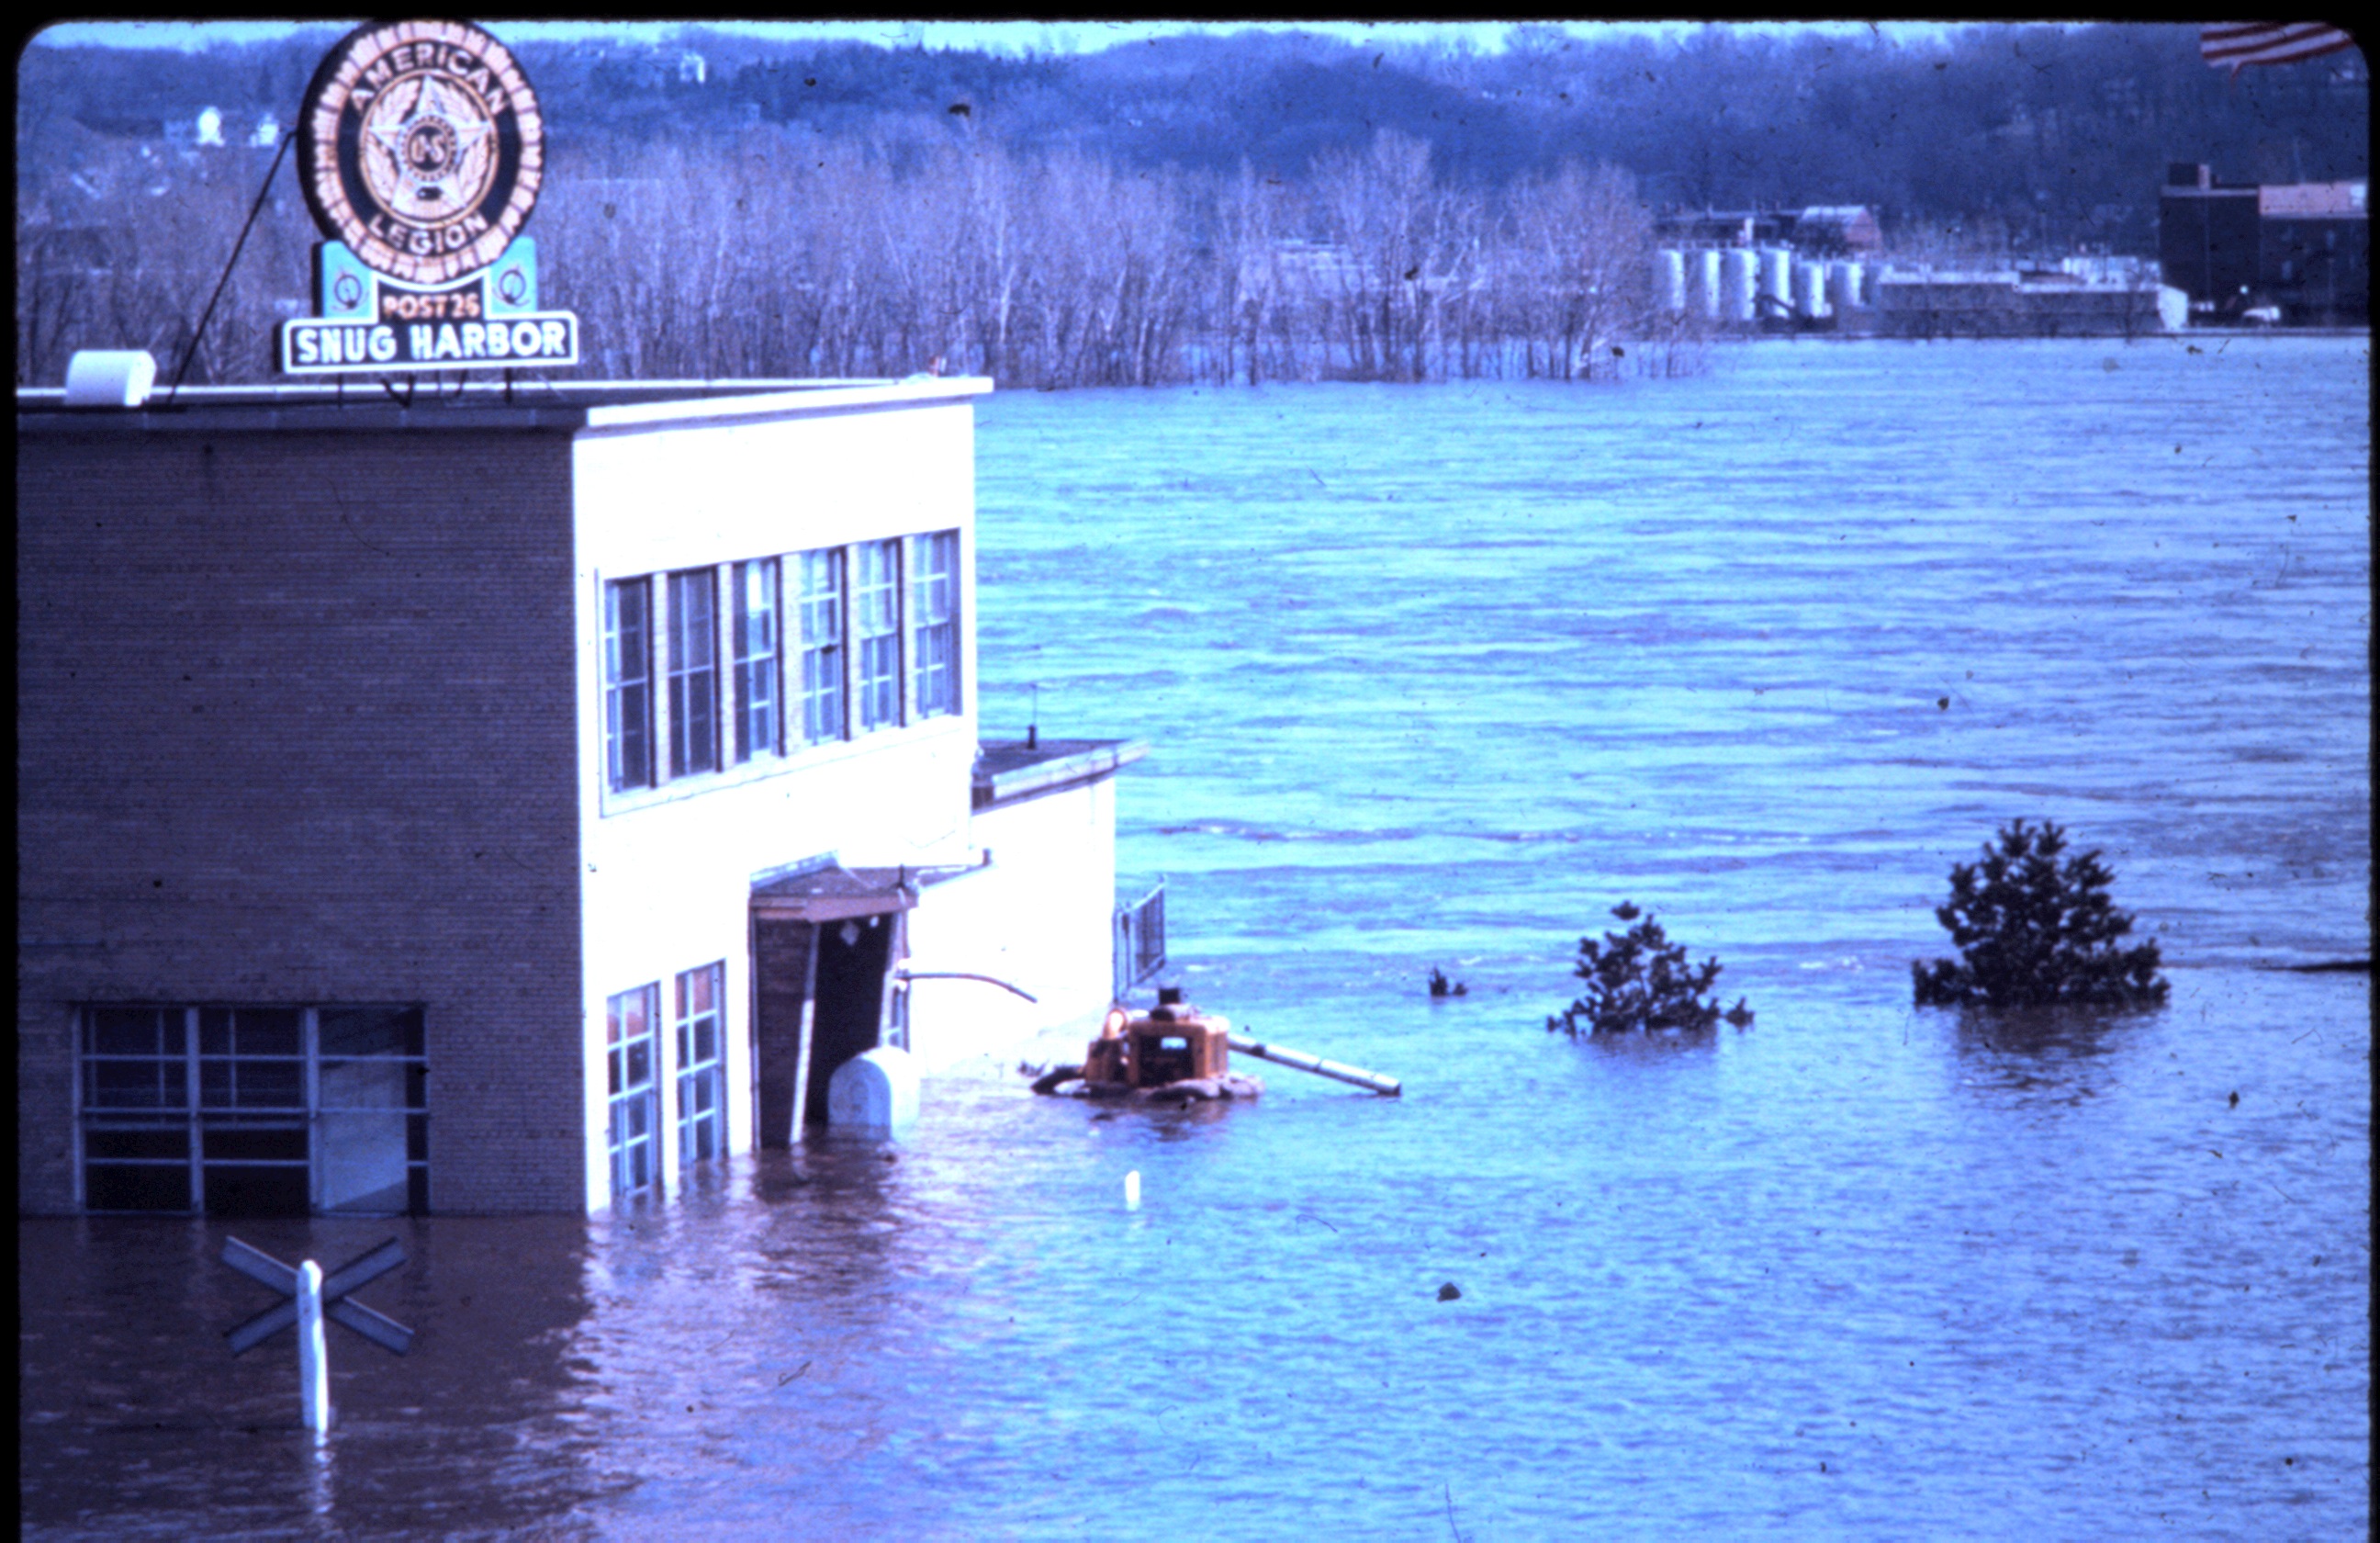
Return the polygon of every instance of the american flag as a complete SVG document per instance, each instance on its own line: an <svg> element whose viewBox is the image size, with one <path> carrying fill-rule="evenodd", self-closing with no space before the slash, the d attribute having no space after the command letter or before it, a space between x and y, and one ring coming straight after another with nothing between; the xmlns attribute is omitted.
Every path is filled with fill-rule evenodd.
<svg viewBox="0 0 2380 1543"><path fill-rule="evenodd" d="M2353 38L2338 26L2316 22L2267 23L2236 22L2206 24L2202 30L2201 55L2210 67L2229 68L2234 74L2248 65L2272 65L2290 63L2356 46Z"/></svg>

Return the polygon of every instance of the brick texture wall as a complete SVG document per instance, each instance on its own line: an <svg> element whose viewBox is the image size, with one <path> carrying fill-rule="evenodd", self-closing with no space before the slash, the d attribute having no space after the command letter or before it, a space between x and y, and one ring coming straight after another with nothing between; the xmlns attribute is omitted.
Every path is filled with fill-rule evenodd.
<svg viewBox="0 0 2380 1543"><path fill-rule="evenodd" d="M20 420L18 451L19 989L18 1016L19 1207L33 1214L74 1209L73 1004L79 1002L420 1002L427 1006L431 1204L439 1212L580 1211L585 1189L569 436L563 431L473 428L458 408L454 426L210 431L202 410L164 431L125 418L63 433Z"/></svg>

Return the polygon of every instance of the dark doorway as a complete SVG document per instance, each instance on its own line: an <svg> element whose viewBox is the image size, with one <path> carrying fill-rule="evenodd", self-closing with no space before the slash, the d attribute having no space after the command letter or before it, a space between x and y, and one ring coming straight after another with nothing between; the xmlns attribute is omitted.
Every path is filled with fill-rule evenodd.
<svg viewBox="0 0 2380 1543"><path fill-rule="evenodd" d="M885 987L898 917L896 913L866 916L818 925L810 1045L804 1113L805 1124L824 1124L828 1117L828 1083L834 1070L852 1058L877 1046L881 1030Z"/></svg>
<svg viewBox="0 0 2380 1543"><path fill-rule="evenodd" d="M753 918L753 961L757 1000L755 1005L756 1146L764 1148L784 1148L792 1144L806 1039L804 1017L810 1009L811 974L819 927L810 920L758 916Z"/></svg>

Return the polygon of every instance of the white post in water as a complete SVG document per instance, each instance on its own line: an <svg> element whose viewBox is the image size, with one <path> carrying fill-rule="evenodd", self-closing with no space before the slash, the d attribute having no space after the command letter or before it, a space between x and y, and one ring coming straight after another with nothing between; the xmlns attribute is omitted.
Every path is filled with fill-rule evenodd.
<svg viewBox="0 0 2380 1543"><path fill-rule="evenodd" d="M1135 1170L1128 1172L1124 1178L1123 1185L1124 1205L1127 1211L1136 1211L1140 1205L1140 1175Z"/></svg>
<svg viewBox="0 0 2380 1543"><path fill-rule="evenodd" d="M297 1297L301 1398L306 1424L319 1441L327 1436L331 1411L326 1344L322 1296L322 1273L317 1262L309 1259L299 1265Z"/></svg>

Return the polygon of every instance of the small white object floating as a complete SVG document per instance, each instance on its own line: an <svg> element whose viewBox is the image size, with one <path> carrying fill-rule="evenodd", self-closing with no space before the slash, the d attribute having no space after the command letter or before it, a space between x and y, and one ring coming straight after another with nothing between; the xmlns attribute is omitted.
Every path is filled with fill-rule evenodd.
<svg viewBox="0 0 2380 1543"><path fill-rule="evenodd" d="M1124 1207L1129 1211L1136 1211L1140 1205L1140 1176L1137 1170L1127 1172L1123 1183Z"/></svg>

